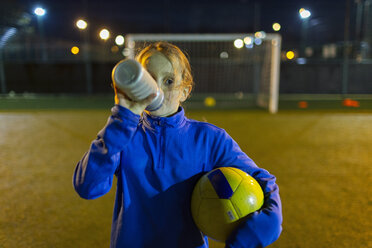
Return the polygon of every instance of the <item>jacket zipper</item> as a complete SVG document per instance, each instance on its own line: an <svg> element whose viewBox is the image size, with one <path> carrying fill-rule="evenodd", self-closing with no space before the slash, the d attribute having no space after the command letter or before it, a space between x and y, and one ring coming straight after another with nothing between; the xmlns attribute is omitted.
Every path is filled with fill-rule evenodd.
<svg viewBox="0 0 372 248"><path fill-rule="evenodd" d="M162 142L161 146L162 150L161 148L161 159L160 168L163 169L164 169L165 161L165 153L166 149L165 148L166 144L165 139L166 138L165 135L165 131L166 127L164 126L162 127L161 144Z"/></svg>
<svg viewBox="0 0 372 248"><path fill-rule="evenodd" d="M157 168L162 169L164 168L164 164L165 158L164 160L165 152L165 126L160 126L160 123L158 123L159 127L161 128L160 137L160 141L159 158L158 163L156 167Z"/></svg>

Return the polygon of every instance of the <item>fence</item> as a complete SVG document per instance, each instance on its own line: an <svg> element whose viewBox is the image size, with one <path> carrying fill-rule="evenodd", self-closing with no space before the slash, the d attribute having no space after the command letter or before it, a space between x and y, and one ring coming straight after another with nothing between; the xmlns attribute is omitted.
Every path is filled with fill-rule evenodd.
<svg viewBox="0 0 372 248"><path fill-rule="evenodd" d="M43 60L41 56L41 47L32 47L11 45L0 51L0 66L2 70L1 85L1 93L6 94L12 91L19 93L28 92L33 93L76 93L80 94L89 93L107 93L112 92L111 85L111 71L116 62L124 58L121 51L100 46L92 46L88 49L89 53L88 59L84 55L84 50L75 56L69 51L72 44L55 44L46 48L48 56L47 61ZM347 67L347 84L343 86L343 60L335 60L307 59L306 63L293 61L282 61L280 73L280 94L340 94L344 93L353 94L372 94L372 60L357 61L349 60ZM226 85L221 92L213 88L213 84L199 85L197 80L194 94L213 92L219 93L231 92L239 93L239 88L244 88L245 92L253 91L254 87L251 82L237 82ZM87 63L90 68L90 73L87 73Z"/></svg>

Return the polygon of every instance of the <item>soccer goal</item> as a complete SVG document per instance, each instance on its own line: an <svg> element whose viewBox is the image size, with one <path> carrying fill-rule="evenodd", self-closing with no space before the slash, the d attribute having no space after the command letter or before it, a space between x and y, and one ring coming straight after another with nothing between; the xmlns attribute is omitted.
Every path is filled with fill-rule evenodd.
<svg viewBox="0 0 372 248"><path fill-rule="evenodd" d="M134 58L137 52L150 43L158 41L166 41L176 45L188 55L191 65L195 82L195 88L193 92L193 98L200 99L216 99L218 104L221 102L228 103L239 107L251 104L268 109L272 113L276 113L278 109L279 81L281 38L280 34L267 34L263 32L258 32L254 34L128 34L125 39L124 57ZM214 104L213 100L210 105Z"/></svg>

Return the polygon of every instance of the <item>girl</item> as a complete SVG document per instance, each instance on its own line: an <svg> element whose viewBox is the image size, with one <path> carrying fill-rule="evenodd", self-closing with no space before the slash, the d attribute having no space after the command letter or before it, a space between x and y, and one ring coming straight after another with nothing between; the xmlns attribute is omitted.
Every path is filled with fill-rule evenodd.
<svg viewBox="0 0 372 248"><path fill-rule="evenodd" d="M232 166L247 172L259 182L265 194L265 205L258 211L250 215L229 238L226 242L226 247L264 247L275 241L280 236L282 219L281 204L278 187L275 183L275 178L265 170L258 168L252 160L241 150L236 142L222 129L210 124L185 118L184 110L180 105L190 94L193 84L189 62L179 48L166 42L158 42L143 49L136 58L147 70L163 90L165 99L161 108L152 112L144 111L154 96L149 97L141 102L133 102L114 86L115 92L115 105L106 125L98 134L97 139L93 141L89 150L77 165L73 179L74 188L83 199L94 199L107 193L111 188L114 174L117 178L117 187L111 234L111 248L128 247L191 247L208 247L208 240L198 229L192 219L190 208L191 194L195 184L201 175L217 167L224 166Z"/></svg>

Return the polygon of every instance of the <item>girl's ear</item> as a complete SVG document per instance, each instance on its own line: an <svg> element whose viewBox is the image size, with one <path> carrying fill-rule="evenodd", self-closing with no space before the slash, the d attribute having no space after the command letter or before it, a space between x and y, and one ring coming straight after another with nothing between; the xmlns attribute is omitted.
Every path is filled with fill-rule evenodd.
<svg viewBox="0 0 372 248"><path fill-rule="evenodd" d="M187 98L189 95L191 91L191 87L190 86L186 86L186 88L185 86L181 93L182 94L180 100L180 102L184 102Z"/></svg>

